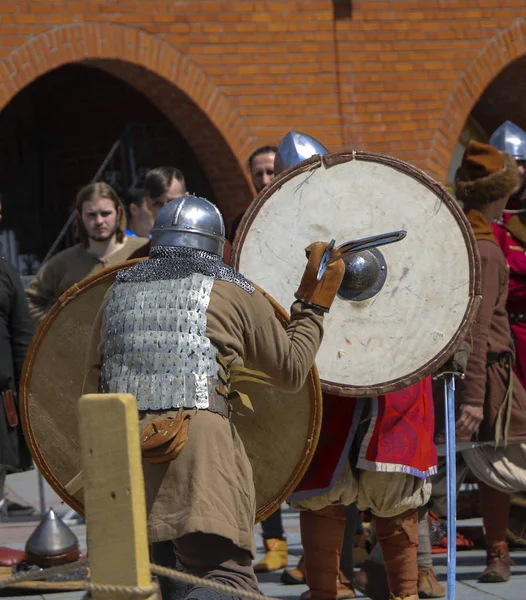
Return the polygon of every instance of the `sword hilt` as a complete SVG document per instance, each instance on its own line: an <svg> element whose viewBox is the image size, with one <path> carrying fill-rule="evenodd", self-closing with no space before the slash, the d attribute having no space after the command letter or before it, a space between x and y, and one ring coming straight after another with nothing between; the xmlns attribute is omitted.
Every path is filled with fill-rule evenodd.
<svg viewBox="0 0 526 600"><path fill-rule="evenodd" d="M445 370L447 371L442 371L432 376L432 379L436 381L449 375L457 378L462 380L465 379L465 373L458 371L453 371Z"/></svg>

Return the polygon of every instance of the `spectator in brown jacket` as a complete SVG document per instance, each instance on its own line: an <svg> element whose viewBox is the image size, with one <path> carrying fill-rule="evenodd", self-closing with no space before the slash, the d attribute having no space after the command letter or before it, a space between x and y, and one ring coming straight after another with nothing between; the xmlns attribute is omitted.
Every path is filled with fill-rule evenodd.
<svg viewBox="0 0 526 600"><path fill-rule="evenodd" d="M80 243L57 254L44 264L26 289L26 294L31 315L36 323L42 320L50 308L67 289L87 276L101 270L106 267L126 261L134 251L147 243L148 239L137 237L129 237L125 235L126 221L123 205L116 193L108 184L100 182L87 185L79 192L76 202L76 224Z"/></svg>
<svg viewBox="0 0 526 600"><path fill-rule="evenodd" d="M487 548L487 567L480 577L481 582L504 582L510 578L510 559L506 540L511 494L526 490L526 392L518 379L513 377L514 347L506 309L508 286L508 269L505 258L494 236L491 223L500 217L510 195L521 184L513 157L486 144L470 142L456 176L456 196L463 203L465 212L474 232L481 259L482 275L482 299L471 334L472 350L467 363L465 380L458 382L456 398L458 417L456 428L457 450L461 450L464 467L458 470L461 477L470 469L478 481ZM435 396L437 413L442 412L443 399ZM435 503L441 491L434 485L433 494ZM444 441L443 432L439 432L438 442ZM437 423L444 422L437 414Z"/></svg>

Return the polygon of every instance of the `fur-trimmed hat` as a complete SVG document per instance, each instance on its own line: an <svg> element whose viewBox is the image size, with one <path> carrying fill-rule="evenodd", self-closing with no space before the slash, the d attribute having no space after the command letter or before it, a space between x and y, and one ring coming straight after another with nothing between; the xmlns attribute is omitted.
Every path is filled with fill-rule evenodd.
<svg viewBox="0 0 526 600"><path fill-rule="evenodd" d="M470 141L465 151L461 165L455 175L455 192L458 199L465 202L470 200L482 203L490 203L508 197L511 193L520 183L520 177L515 160L511 155L505 152L500 152L492 146L474 141Z"/></svg>

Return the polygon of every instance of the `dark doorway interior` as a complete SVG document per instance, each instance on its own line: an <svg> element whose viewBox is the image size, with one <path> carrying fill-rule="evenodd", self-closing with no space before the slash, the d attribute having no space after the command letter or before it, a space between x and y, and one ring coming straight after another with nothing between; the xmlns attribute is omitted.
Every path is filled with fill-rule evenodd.
<svg viewBox="0 0 526 600"><path fill-rule="evenodd" d="M473 109L472 116L483 128L489 136L506 120L510 120L526 131L526 105L523 100L526 94L526 56L523 56L510 64L502 70L488 86Z"/></svg>
<svg viewBox="0 0 526 600"><path fill-rule="evenodd" d="M0 192L3 196L4 216L1 229L13 232L6 238L21 257L13 256L13 247L10 257L24 274L30 274L45 255L68 218L78 190L92 179L118 138L123 142L108 165L104 177L120 183L124 189L134 177L131 171L163 165L175 165L183 171L190 191L214 200L213 194L196 157L185 140L150 100L124 82L96 68L80 65L67 65L42 76L16 96L0 115ZM35 264L31 264L30 256L36 257ZM65 238L65 245L73 240Z"/></svg>

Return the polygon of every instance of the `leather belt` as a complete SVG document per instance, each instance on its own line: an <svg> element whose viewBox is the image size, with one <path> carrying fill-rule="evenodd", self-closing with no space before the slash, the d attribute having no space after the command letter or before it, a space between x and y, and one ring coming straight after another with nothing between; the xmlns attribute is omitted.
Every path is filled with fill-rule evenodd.
<svg viewBox="0 0 526 600"><path fill-rule="evenodd" d="M487 365L489 366L497 363L503 367L511 367L513 362L513 354L509 351L505 351L503 352L491 352L487 353Z"/></svg>

